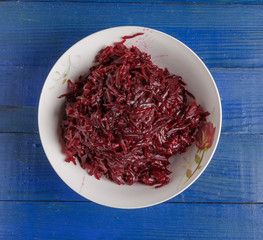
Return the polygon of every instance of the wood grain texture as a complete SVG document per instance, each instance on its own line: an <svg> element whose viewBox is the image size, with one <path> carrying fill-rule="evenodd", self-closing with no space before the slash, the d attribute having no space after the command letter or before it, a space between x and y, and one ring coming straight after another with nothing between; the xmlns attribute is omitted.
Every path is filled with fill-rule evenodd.
<svg viewBox="0 0 263 240"><path fill-rule="evenodd" d="M260 239L263 233L262 223L263 205L256 204L252 205L212 204L169 204L165 203L154 207L135 210L122 210L107 208L91 203L39 203L17 202L0 202L0 239L7 239L105 239L109 240L136 239L172 239L205 239L209 240L216 239L225 240L256 239Z"/></svg>
<svg viewBox="0 0 263 240"><path fill-rule="evenodd" d="M48 74L52 67L52 66L41 67L39 66L26 66L22 67L14 66L7 66L9 65L1 66L0 64L0 70L1 74L0 79L0 87L1 91L0 100L0 105L13 106L37 107L38 105L40 94L46 78Z"/></svg>
<svg viewBox="0 0 263 240"><path fill-rule="evenodd" d="M263 81L261 81L263 74L263 69L231 69L211 68L211 72L216 82L221 96L223 113L223 118L222 133L263 133L263 100ZM6 81L0 81L0 88L3 92L0 96L0 132L38 132L37 119L37 107L42 87L49 70L45 67L35 67L27 66L22 68L10 67L11 71L9 72L1 66L0 70ZM34 70L36 74L31 75Z"/></svg>
<svg viewBox="0 0 263 240"><path fill-rule="evenodd" d="M33 2L2 2L0 9L0 27L1 31L0 46L0 65L7 67L12 66L24 67L28 65L37 67L42 66L51 67L61 54L79 40L92 33L106 28L123 25L142 25L160 30L177 38L194 50L204 61L210 67L263 67L263 43L262 39L263 31L263 5L225 5L167 4L111 3L111 4L71 2L67 4L62 2L45 3Z"/></svg>
<svg viewBox="0 0 263 240"><path fill-rule="evenodd" d="M122 2L129 3L138 3L143 4L148 3L171 4L225 4L229 5L236 4L260 5L262 5L262 1L258 0L217 0L213 1L209 0L142 0L144 1L136 0L127 0L123 1L121 0L53 0L56 2L72 2L91 3L95 3L93 2L102 3L124 3ZM21 2L51 2L48 0L21 0ZM11 1L15 1L13 0L8 0Z"/></svg>
<svg viewBox="0 0 263 240"><path fill-rule="evenodd" d="M0 132L36 132L38 131L37 114L37 108L35 107L30 107L10 106L0 106Z"/></svg>
<svg viewBox="0 0 263 240"><path fill-rule="evenodd" d="M212 69L211 72L218 87L220 94L222 106L223 116L222 133L263 133L263 124L262 126L263 116L262 114L263 110L263 102L261 99L263 98L263 94L261 90L263 87L263 83L262 79L263 73L263 69Z"/></svg>
<svg viewBox="0 0 263 240"><path fill-rule="evenodd" d="M263 135L222 135L220 141L218 148L211 162L208 167L199 179L187 190L178 196L170 200L170 202L214 202L263 203L263 139ZM31 200L36 201L40 200L59 201L87 201L71 190L58 177L46 158L42 148L38 134L0 134L0 164L5 167L0 168L0 200Z"/></svg>
<svg viewBox="0 0 263 240"><path fill-rule="evenodd" d="M263 123L262 81L263 71L263 2L258 0L184 0L127 0L123 1L113 0L24 0L0 2L0 157L1 168L0 173L0 239L104 239L109 240L140 239L221 239L261 239L263 232ZM121 25L135 25L149 27L168 33L185 43L196 52L210 69L221 95L223 111L223 123L222 134L217 151L208 167L198 180L188 189L178 196L165 203L149 208L134 210L120 210L100 206L83 198L69 188L57 175L46 158L37 131L37 106L42 87L48 72L59 57L72 45L86 36L100 30Z"/></svg>

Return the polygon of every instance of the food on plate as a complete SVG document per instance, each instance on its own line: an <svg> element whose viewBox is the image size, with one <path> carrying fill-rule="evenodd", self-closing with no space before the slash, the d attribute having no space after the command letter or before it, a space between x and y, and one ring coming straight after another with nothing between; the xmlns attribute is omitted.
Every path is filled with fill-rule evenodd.
<svg viewBox="0 0 263 240"><path fill-rule="evenodd" d="M61 123L62 135L65 145L66 161L76 163L78 161L83 169L87 169L88 173L99 179L103 176L118 184L126 184L130 185L137 183L158 187L164 186L169 183L169 159L172 155L184 152L195 140L200 127L209 113L203 111L201 106L197 104L193 95L185 89L186 85L181 77L170 73L167 68L162 69L152 63L150 55L133 46L129 48L125 46L126 35L122 42L118 42L101 50L95 57L94 64L87 72L87 76L82 76L74 83L68 79L69 92L60 97L66 97L65 114Z"/></svg>

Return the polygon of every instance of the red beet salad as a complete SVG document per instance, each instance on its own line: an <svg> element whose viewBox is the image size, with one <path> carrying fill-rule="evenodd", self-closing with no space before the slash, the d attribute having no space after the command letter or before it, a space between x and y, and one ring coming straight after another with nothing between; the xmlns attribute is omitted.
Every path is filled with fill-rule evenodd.
<svg viewBox="0 0 263 240"><path fill-rule="evenodd" d="M65 145L65 152L67 156L67 161L75 164L78 160L83 169L87 169L88 173L99 179L103 176L118 184L126 184L130 185L136 183L159 187L169 183L169 159L172 155L184 152L195 140L200 126L208 114L196 103L193 95L185 89L186 84L182 81L182 77L172 74L166 69L162 69L152 63L150 55L141 51L136 47L129 48L124 45L125 39L101 50L95 58L93 66L87 70L87 76L82 76L74 83L68 80L69 93L60 96L66 98L65 114L61 123L62 135Z"/></svg>

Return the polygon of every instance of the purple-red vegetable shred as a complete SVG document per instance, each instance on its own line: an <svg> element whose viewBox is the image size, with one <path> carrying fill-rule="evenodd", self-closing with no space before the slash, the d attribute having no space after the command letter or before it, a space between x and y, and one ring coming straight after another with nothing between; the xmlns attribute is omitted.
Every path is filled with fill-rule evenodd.
<svg viewBox="0 0 263 240"><path fill-rule="evenodd" d="M169 182L169 159L172 155L184 152L195 141L197 133L202 122L208 113L204 113L200 106L196 104L192 94L185 89L185 84L180 76L173 75L166 69L162 69L152 63L150 56L136 47L127 48L123 42L130 37L124 37L124 41L116 43L101 50L95 58L95 63L86 77L81 77L74 83L68 80L68 85L70 92L61 96L66 98L65 116L61 124L62 130L62 136L65 143L65 151L68 161L76 164L76 160L80 162L82 168L87 169L89 174L99 179L103 176L118 184L128 184L139 183L161 187ZM186 100L192 98L191 102Z"/></svg>

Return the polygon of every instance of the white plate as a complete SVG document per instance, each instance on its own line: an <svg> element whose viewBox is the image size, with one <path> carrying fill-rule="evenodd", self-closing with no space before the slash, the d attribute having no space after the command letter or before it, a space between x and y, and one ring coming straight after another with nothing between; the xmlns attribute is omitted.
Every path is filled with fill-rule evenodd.
<svg viewBox="0 0 263 240"><path fill-rule="evenodd" d="M165 201L177 195L190 186L200 175L204 171L211 159L217 146L221 130L222 114L219 94L215 83L209 71L197 55L185 45L171 36L152 29L141 27L117 27L104 30L93 34L81 40L64 53L51 70L46 80L40 97L38 117L39 129L41 139L43 147L48 159L56 172L66 184L79 194L92 201L107 206L119 208L139 208L154 205ZM194 94L198 104L201 104L204 110L211 113L208 120L215 129L215 134L212 146L208 149L197 149L195 144L188 149L186 153L172 157L170 170L172 168L171 181L168 185L157 189L139 184L135 184L131 186L120 186L105 179L98 180L94 177L88 175L86 171L81 168L79 164L75 166L71 163L64 162L66 157L62 150L63 143L61 141L59 125L63 114L63 103L66 101L57 97L66 92L66 88L65 79L75 80L81 75L85 74L91 65L96 54L103 48L116 42L121 41L121 37L134 34L143 31L143 35L127 40L125 44L128 46L135 45L142 51L146 52L152 56L152 61L162 67L167 67L171 73L182 76L187 86L187 90ZM209 131L204 131L204 134L209 134ZM210 136L205 136L211 141Z"/></svg>

